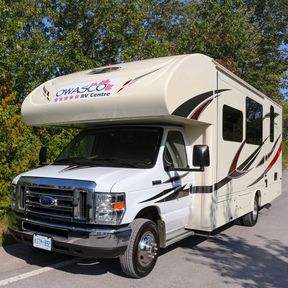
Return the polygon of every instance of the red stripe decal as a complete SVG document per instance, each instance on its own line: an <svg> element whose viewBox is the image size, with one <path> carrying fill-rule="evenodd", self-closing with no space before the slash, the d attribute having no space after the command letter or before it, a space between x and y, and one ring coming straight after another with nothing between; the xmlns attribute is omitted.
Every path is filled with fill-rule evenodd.
<svg viewBox="0 0 288 288"><path fill-rule="evenodd" d="M268 172L273 166L279 157L280 153L281 155L282 147L282 143L281 143L275 155L272 160L269 164L266 170L268 170L265 172Z"/></svg>
<svg viewBox="0 0 288 288"><path fill-rule="evenodd" d="M214 99L211 99L207 101L203 104L192 114L191 119L198 120L198 119L200 115L212 101Z"/></svg>
<svg viewBox="0 0 288 288"><path fill-rule="evenodd" d="M236 170L239 157L242 150L244 146L245 142L246 141L244 141L239 148L232 162L229 170L228 175L230 175Z"/></svg>
<svg viewBox="0 0 288 288"><path fill-rule="evenodd" d="M123 84L123 86L115 93L117 93L124 89L132 80L133 79L129 80Z"/></svg>
<svg viewBox="0 0 288 288"><path fill-rule="evenodd" d="M272 160L269 164L265 171L252 183L247 187L251 187L251 186L256 184L257 183L262 179L263 179L266 174L273 166L276 162L279 157L279 156L281 153L282 148L282 144L281 143L275 155Z"/></svg>

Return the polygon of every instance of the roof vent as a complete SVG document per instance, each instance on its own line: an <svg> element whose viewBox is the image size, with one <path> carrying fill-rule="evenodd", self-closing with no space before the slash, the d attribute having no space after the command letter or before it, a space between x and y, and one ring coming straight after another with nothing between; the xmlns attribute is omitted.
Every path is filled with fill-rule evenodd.
<svg viewBox="0 0 288 288"><path fill-rule="evenodd" d="M117 67L113 66L113 67L97 68L94 69L87 73L90 75L99 74L101 74L111 72L121 69L121 67Z"/></svg>

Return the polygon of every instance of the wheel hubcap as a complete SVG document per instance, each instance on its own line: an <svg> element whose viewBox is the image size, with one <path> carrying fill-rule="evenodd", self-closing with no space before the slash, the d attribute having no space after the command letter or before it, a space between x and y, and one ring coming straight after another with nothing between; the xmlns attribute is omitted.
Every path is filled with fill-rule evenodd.
<svg viewBox="0 0 288 288"><path fill-rule="evenodd" d="M153 261L157 254L158 248L155 239L154 235L149 231L148 231L144 233L140 241L139 240L138 251L138 262L144 267L149 266Z"/></svg>

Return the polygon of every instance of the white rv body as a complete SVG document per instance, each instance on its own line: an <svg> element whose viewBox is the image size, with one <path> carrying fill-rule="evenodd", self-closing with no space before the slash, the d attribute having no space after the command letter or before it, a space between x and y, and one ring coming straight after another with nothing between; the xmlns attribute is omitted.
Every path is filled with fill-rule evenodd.
<svg viewBox="0 0 288 288"><path fill-rule="evenodd" d="M146 215L148 210L159 220L160 246L163 247L197 231L210 232L223 225L251 213L255 207L255 194L260 207L264 206L281 194L282 165L281 160L282 125L282 110L279 105L208 57L200 54L191 54L125 63L81 72L53 79L37 87L25 100L22 107L22 114L27 125L73 127L84 128L89 130L122 127L157 127L163 132L155 165L148 169L112 167L83 167L79 169L69 169L69 165L50 165L21 174L12 181L21 191L21 179L38 179L45 186L45 179L58 179L61 183L80 180L95 184L94 193L125 193L126 209L119 225L125 227L134 221L137 215ZM193 146L198 145L208 145L210 153L210 164L202 171L166 170L163 155L168 132L175 131L182 134L189 167L198 170L193 164ZM37 220L44 225L47 218L51 229L72 229L59 222L53 226L53 216L43 217L35 212L30 220L29 213L22 202L22 210L18 207L21 195L16 197L16 210L21 221L32 223L36 231L27 227L15 233L37 233ZM52 240L60 237L51 233ZM154 215L156 209L158 216Z"/></svg>

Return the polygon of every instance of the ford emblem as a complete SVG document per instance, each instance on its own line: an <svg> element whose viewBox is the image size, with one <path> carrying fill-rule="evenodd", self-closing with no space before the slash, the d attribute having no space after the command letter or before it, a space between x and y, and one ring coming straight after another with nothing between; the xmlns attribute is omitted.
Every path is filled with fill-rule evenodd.
<svg viewBox="0 0 288 288"><path fill-rule="evenodd" d="M40 206L48 207L52 207L57 205L57 199L54 198L49 196L41 196L39 202L42 205Z"/></svg>

